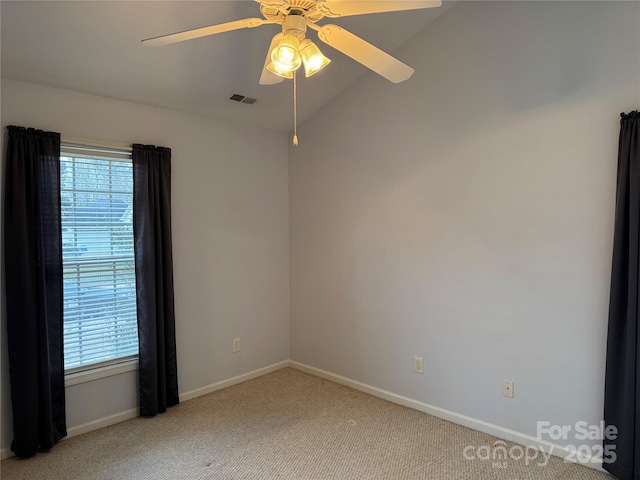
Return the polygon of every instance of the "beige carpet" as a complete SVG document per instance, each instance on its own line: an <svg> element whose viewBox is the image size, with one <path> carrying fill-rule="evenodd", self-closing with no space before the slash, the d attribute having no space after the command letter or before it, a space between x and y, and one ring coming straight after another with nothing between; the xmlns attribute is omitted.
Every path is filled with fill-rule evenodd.
<svg viewBox="0 0 640 480"><path fill-rule="evenodd" d="M152 479L156 480L239 479L443 479L481 480L486 479L538 479L587 480L610 479L608 475L552 457L546 466L540 466L542 458L527 463L525 459L501 461L464 459L463 451L467 445L493 447L498 439L291 369L285 369L184 403L153 419L138 418L61 442L51 452L39 454L28 460L7 459L1 462L1 478L9 480L81 480Z"/></svg>

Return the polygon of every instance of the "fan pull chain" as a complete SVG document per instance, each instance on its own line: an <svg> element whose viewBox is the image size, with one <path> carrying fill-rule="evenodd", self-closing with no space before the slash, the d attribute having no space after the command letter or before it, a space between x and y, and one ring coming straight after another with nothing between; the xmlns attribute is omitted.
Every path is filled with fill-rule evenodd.
<svg viewBox="0 0 640 480"><path fill-rule="evenodd" d="M297 128L297 89L296 72L294 69L293 74L293 95L294 117L294 128L293 145L296 146L298 145Z"/></svg>

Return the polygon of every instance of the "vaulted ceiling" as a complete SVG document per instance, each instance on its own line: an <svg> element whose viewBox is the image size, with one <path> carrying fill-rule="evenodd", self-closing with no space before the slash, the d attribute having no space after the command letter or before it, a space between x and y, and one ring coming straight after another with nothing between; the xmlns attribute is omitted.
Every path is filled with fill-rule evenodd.
<svg viewBox="0 0 640 480"><path fill-rule="evenodd" d="M285 81L278 85L260 86L258 82L271 37L281 29L277 24L235 31L157 48L143 47L139 41L150 37L250 17L260 17L259 4L249 0L223 1L4 1L0 2L1 26L1 72L3 77L78 91L111 98L167 108L283 132L291 131L292 124L292 81ZM323 20L319 23L335 23L388 52L392 52L444 12L452 4L448 3L438 8ZM308 79L302 78L298 85L298 118L301 123L364 74L374 75L390 89L398 88L325 44L316 42L332 62L325 70ZM234 92L259 100L251 106L228 100ZM410 65L412 59L397 57ZM315 41L315 32L307 33Z"/></svg>

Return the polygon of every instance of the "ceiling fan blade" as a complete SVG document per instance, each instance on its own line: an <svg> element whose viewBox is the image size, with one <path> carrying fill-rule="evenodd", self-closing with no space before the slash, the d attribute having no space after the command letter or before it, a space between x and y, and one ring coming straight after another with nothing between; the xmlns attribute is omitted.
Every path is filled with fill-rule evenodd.
<svg viewBox="0 0 640 480"><path fill-rule="evenodd" d="M328 17L337 17L398 11L437 7L441 5L441 0L406 1L398 0L375 0L371 1L363 0L327 0L327 1L318 1L317 8Z"/></svg>
<svg viewBox="0 0 640 480"><path fill-rule="evenodd" d="M260 79L259 84L264 85L271 85L279 83L283 81L285 77L282 77L273 73L267 69L267 65L271 62L271 53L283 35L283 33L277 33L273 38L269 47Z"/></svg>
<svg viewBox="0 0 640 480"><path fill-rule="evenodd" d="M258 18L249 18L247 19L239 20L190 30L169 34L142 40L142 45L154 47L157 46L162 46L211 35L246 28L252 28L260 26L267 23L274 23L267 20Z"/></svg>
<svg viewBox="0 0 640 480"><path fill-rule="evenodd" d="M259 4L277 8L281 7L285 5L285 1L283 0L254 0Z"/></svg>
<svg viewBox="0 0 640 480"><path fill-rule="evenodd" d="M409 79L414 72L414 69L357 36L338 26L329 24L323 26L318 29L318 36L320 40L336 49L367 67L390 81L394 83L399 83Z"/></svg>

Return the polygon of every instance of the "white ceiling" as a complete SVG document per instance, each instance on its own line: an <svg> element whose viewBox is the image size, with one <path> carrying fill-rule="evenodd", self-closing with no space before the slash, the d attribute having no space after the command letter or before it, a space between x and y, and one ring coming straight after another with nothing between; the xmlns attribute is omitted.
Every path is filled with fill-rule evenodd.
<svg viewBox="0 0 640 480"><path fill-rule="evenodd" d="M292 129L292 84L289 80L273 86L260 86L258 82L271 37L281 29L276 25L266 25L259 28L235 31L157 48L142 47L140 40L168 33L250 17L260 17L259 5L251 0L221 1L1 1L1 72L3 77L63 88L133 102L162 107L285 132ZM438 8L322 20L320 24L335 23L391 53L440 15L450 4ZM302 78L298 84L298 118L301 123L369 70L323 43L316 41L322 50L332 61L328 68L308 79ZM228 100L233 92L254 97L259 101L251 106ZM379 77L391 90L396 86ZM308 30L308 35L315 41L316 33ZM410 65L412 59L399 58Z"/></svg>

